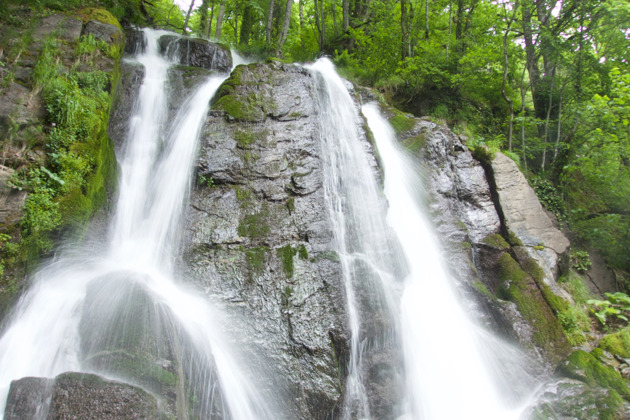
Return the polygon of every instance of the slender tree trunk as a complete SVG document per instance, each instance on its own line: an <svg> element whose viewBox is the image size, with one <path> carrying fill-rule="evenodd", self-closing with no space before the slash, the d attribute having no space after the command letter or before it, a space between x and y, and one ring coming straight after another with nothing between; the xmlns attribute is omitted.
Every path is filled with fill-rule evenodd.
<svg viewBox="0 0 630 420"><path fill-rule="evenodd" d="M253 6L247 4L244 9L241 24L240 34L239 41L239 45L248 45L250 40L252 27L254 23L255 19L253 12L254 12Z"/></svg>
<svg viewBox="0 0 630 420"><path fill-rule="evenodd" d="M349 0L342 0L342 16L343 20L342 25L342 33L345 33L344 34L348 31L349 27Z"/></svg>
<svg viewBox="0 0 630 420"><path fill-rule="evenodd" d="M194 6L195 0L191 0L191 2L185 19L182 31L182 34L185 36L188 25L191 14Z"/></svg>
<svg viewBox="0 0 630 420"><path fill-rule="evenodd" d="M305 30L303 10L303 6L304 0L299 0L299 15L300 35L300 43L302 50L303 50L305 46L304 41L304 34Z"/></svg>
<svg viewBox="0 0 630 420"><path fill-rule="evenodd" d="M286 41L290 25L293 0L287 0L286 3L285 14L282 28L280 36L278 43L278 54L280 55L282 51L282 47Z"/></svg>
<svg viewBox="0 0 630 420"><path fill-rule="evenodd" d="M216 5L217 4L213 3L210 9L210 15L206 24L206 28L205 38L209 38L212 31L212 23L214 19L214 13Z"/></svg>
<svg viewBox="0 0 630 420"><path fill-rule="evenodd" d="M222 0L217 17L216 29L215 34L215 39L218 40L220 39L224 14L225 12L225 6L226 0Z"/></svg>
<svg viewBox="0 0 630 420"><path fill-rule="evenodd" d="M525 73L526 68L524 67L522 72L521 79L520 87L521 101L521 110L520 114L522 119L521 124L521 133L522 155L522 159L525 171L527 171L526 143L525 136L525 103L526 89L524 85Z"/></svg>
<svg viewBox="0 0 630 420"><path fill-rule="evenodd" d="M326 19L324 5L324 0L320 0L319 4L320 8L320 13L321 35L321 45L320 50L324 50L325 40L326 24L325 26Z"/></svg>
<svg viewBox="0 0 630 420"><path fill-rule="evenodd" d="M504 7L505 18L507 22L507 25L503 35L503 47L504 69L501 91L504 100L508 103L510 116L508 131L508 148L511 153L512 149L513 130L514 112L514 108L513 101L507 93L506 88L509 71L508 38L511 27L514 20L516 11L518 7L518 2L511 6L514 8L512 14L508 19L507 14L507 10L505 6Z"/></svg>
<svg viewBox="0 0 630 420"><path fill-rule="evenodd" d="M428 41L429 39L429 0L425 0L425 41Z"/></svg>
<svg viewBox="0 0 630 420"><path fill-rule="evenodd" d="M334 2L332 2L330 3L331 7L331 11L333 20L333 30L335 38L337 38L339 34L338 32L337 21L336 11L336 7Z"/></svg>
<svg viewBox="0 0 630 420"><path fill-rule="evenodd" d="M270 0L266 26L265 37L266 35L266 43L267 47L271 47L271 41L272 29L273 17L275 2L275 0Z"/></svg>
<svg viewBox="0 0 630 420"><path fill-rule="evenodd" d="M549 93L549 100L545 122L544 129L543 141L544 145L541 166L541 171L544 172L545 170L548 139L549 124L550 120L553 103L553 93L555 81L555 67L552 71L552 79L550 88Z"/></svg>
<svg viewBox="0 0 630 420"><path fill-rule="evenodd" d="M449 11L448 24L449 22L448 29L448 35L446 49L446 60L448 63L450 46L452 31L452 0L449 0Z"/></svg>
<svg viewBox="0 0 630 420"><path fill-rule="evenodd" d="M208 4L209 0L202 0L202 3L200 7L200 23L199 32L200 36L204 36L205 35L207 31L208 17L208 8L209 8Z"/></svg>
<svg viewBox="0 0 630 420"><path fill-rule="evenodd" d="M400 0L401 10L401 61L405 60L407 56L407 46L408 42L407 25L407 13L406 0Z"/></svg>
<svg viewBox="0 0 630 420"><path fill-rule="evenodd" d="M560 90L558 107L557 130L556 140L555 142L553 158L552 162L555 162L558 154L559 149L559 145L561 137L561 129L562 125L561 120L562 115L563 95L564 88L566 84L566 79L563 85L561 90Z"/></svg>
<svg viewBox="0 0 630 420"><path fill-rule="evenodd" d="M318 2L317 0L313 0L314 2L314 7L315 25L318 32L317 36L318 44L320 51L323 49L322 40L322 28L320 22L320 18Z"/></svg>

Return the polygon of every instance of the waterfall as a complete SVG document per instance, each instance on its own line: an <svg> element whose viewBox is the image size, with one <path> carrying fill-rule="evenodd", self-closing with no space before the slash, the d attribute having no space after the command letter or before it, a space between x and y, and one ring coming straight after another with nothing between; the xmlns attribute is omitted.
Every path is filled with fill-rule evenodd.
<svg viewBox="0 0 630 420"><path fill-rule="evenodd" d="M29 376L52 377L67 371L91 372L150 388L141 378L119 367L124 365L143 366L168 378L176 378L178 418L190 414L197 418L226 417L245 420L276 418L244 369L246 365L225 332L230 324L218 308L209 304L208 299L188 290L177 281L177 275L173 267L174 249L179 243L180 219L190 185L198 138L212 97L227 75L211 76L192 93L173 118L169 118L166 91L170 63L159 55L158 38L166 32L145 30L146 49L135 58L146 70L130 122L127 141L122 157L119 195L108 238L103 244L83 244L79 250L67 251L33 276L33 286L21 299L0 341L0 407L3 411L11 380Z"/></svg>
<svg viewBox="0 0 630 420"><path fill-rule="evenodd" d="M384 219L386 205L377 182L377 167L365 141L358 110L343 81L337 74L331 62L326 59L321 59L309 67L316 77L320 110L320 121L322 156L324 163L324 190L335 239L334 247L339 255L344 278L350 333L350 356L346 382L343 418L371 418L367 387L368 381L364 360L374 353L388 351L397 336L393 331L398 323L396 307L398 285L395 280L395 273L400 270L396 265L404 262L396 258L393 251L398 248Z"/></svg>
<svg viewBox="0 0 630 420"><path fill-rule="evenodd" d="M410 418L433 419L503 419L518 418L519 408L509 407L499 394L498 379L493 377L494 368L485 356L495 352L498 345L504 351L512 353L507 346L473 323L462 309L440 252L440 246L427 217L423 214L419 201L422 186L418 170L398 148L393 130L380 114L376 105L369 104L362 107L375 140L384 171L384 188L389 204L387 219L401 244L403 255L409 268L400 305L401 333L407 382L407 410ZM514 361L510 368L516 369L518 364Z"/></svg>
<svg viewBox="0 0 630 420"><path fill-rule="evenodd" d="M378 352L385 352L400 362L392 361L389 367L395 372L401 364L400 376L404 377L399 400L388 414L388 418L433 420L452 419L517 419L524 405L523 394L517 398L505 398L500 395L499 386L515 387L510 370L520 372L518 351L473 323L462 308L441 254L440 247L421 205L423 186L417 169L396 146L393 130L380 115L375 105L366 105L362 109L374 138L384 177L384 198L379 183L380 175L361 127L360 113L343 80L337 75L331 62L322 58L309 67L316 78L321 117L321 136L325 176L325 194L334 230L335 245L343 270L350 331L350 350L342 418L382 418L373 412L375 393L369 390L379 378L369 378L368 359Z"/></svg>

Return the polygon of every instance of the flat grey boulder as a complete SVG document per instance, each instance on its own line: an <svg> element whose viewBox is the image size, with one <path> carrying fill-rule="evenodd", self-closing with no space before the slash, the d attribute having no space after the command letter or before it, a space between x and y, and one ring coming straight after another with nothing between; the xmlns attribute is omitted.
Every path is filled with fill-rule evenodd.
<svg viewBox="0 0 630 420"><path fill-rule="evenodd" d="M558 257L567 251L570 245L569 239L556 227L554 222L544 209L534 191L529 185L525 177L513 160L498 151L491 163L500 207L504 217L506 226L522 243L525 250L530 257L534 258L544 271L544 281L558 295L568 298L567 293L556 285Z"/></svg>

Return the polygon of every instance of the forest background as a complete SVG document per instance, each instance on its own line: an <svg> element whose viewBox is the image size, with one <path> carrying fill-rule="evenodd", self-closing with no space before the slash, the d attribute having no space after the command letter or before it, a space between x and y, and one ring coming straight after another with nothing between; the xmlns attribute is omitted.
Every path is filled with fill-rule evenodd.
<svg viewBox="0 0 630 420"><path fill-rule="evenodd" d="M274 57L289 61L311 61L322 55L330 56L344 76L357 83L378 89L385 99L403 111L444 121L456 132L468 138L468 146L481 159L501 150L517 162L529 179L545 206L572 230L576 261L582 251L598 250L619 279L627 279L630 268L630 80L630 3L626 0L294 0L180 0L180 6L168 0L2 0L18 6L5 9L1 20L18 26L23 8L46 13L95 6L107 8L121 23L155 26L229 44L241 52L262 59Z"/></svg>

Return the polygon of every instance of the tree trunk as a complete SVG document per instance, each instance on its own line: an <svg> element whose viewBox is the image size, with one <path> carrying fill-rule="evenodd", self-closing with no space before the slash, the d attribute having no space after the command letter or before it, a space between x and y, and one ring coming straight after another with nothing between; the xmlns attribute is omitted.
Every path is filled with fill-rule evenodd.
<svg viewBox="0 0 630 420"><path fill-rule="evenodd" d="M267 47L271 47L271 39L272 29L273 17L275 2L275 0L270 0L265 33Z"/></svg>
<svg viewBox="0 0 630 420"><path fill-rule="evenodd" d="M543 141L544 145L542 158L541 165L541 171L544 172L545 170L548 139L549 126L551 114L553 103L553 93L555 81L555 67L552 71L552 76L551 85L549 91L549 100L545 122L544 129Z"/></svg>
<svg viewBox="0 0 630 420"><path fill-rule="evenodd" d="M339 34L338 31L337 22L336 11L336 7L334 2L332 2L330 3L333 22L333 31L335 39L337 38Z"/></svg>
<svg viewBox="0 0 630 420"><path fill-rule="evenodd" d="M211 6L210 10L211 12L206 24L205 38L210 38L210 35L212 31L212 24L214 17L214 13L216 5L214 2Z"/></svg>
<svg viewBox="0 0 630 420"><path fill-rule="evenodd" d="M343 20L342 25L342 33L345 33L344 34L348 31L349 27L349 0L342 0L342 15Z"/></svg>
<svg viewBox="0 0 630 420"><path fill-rule="evenodd" d="M225 12L225 6L226 0L223 0L221 3L218 14L217 19L215 35L215 39L218 40L220 39L224 14Z"/></svg>
<svg viewBox="0 0 630 420"><path fill-rule="evenodd" d="M202 0L202 3L200 7L200 23L199 32L200 36L204 36L206 33L207 26L208 22L208 4L209 0Z"/></svg>
<svg viewBox="0 0 630 420"><path fill-rule="evenodd" d="M242 18L241 25L239 41L239 45L248 45L250 40L252 27L254 23L255 19L252 6L248 4L245 7Z"/></svg>
<svg viewBox="0 0 630 420"><path fill-rule="evenodd" d="M448 33L446 49L446 60L448 63L449 56L450 44L452 32L452 0L449 0L449 11L448 24L449 22L448 29Z"/></svg>
<svg viewBox="0 0 630 420"><path fill-rule="evenodd" d="M191 14L194 6L195 0L191 0L191 2L185 19L182 31L182 34L185 36L188 25Z"/></svg>
<svg viewBox="0 0 630 420"><path fill-rule="evenodd" d="M303 6L304 0L299 0L299 15L300 35L300 43L302 50L303 50L305 46L304 41L304 31L305 33L304 23ZM347 1L349 0L344 0Z"/></svg>
<svg viewBox="0 0 630 420"><path fill-rule="evenodd" d="M407 56L407 42L408 44L407 35L407 19L406 0L400 0L401 10L401 61L405 60Z"/></svg>
<svg viewBox="0 0 630 420"><path fill-rule="evenodd" d="M512 149L513 128L514 114L514 108L513 101L507 93L506 89L507 79L509 71L508 40L509 33L514 20L516 11L518 7L518 1L512 6L513 10L512 14L508 19L507 14L507 10L504 4L504 8L505 18L508 23L503 35L503 47L504 69L501 91L503 98L508 104L510 117L508 131L508 148L511 153Z"/></svg>
<svg viewBox="0 0 630 420"><path fill-rule="evenodd" d="M521 132L522 154L522 159L525 171L527 171L526 143L525 136L525 103L526 89L524 85L525 73L525 66L522 71L520 87L521 101L521 110L520 114L522 119L521 124Z"/></svg>
<svg viewBox="0 0 630 420"><path fill-rule="evenodd" d="M429 0L425 0L425 41L428 41L429 39Z"/></svg>
<svg viewBox="0 0 630 420"><path fill-rule="evenodd" d="M280 55L282 51L283 46L286 41L287 36L290 25L291 15L293 0L287 0L286 3L285 14L282 29L278 43L278 54Z"/></svg>

